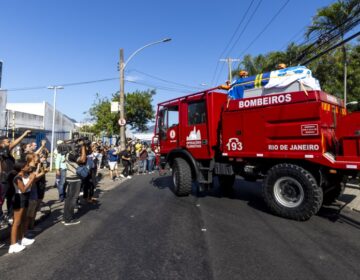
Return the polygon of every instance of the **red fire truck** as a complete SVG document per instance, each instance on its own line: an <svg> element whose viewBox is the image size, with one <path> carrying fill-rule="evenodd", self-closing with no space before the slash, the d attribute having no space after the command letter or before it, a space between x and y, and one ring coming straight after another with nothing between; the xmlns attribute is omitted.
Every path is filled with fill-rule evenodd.
<svg viewBox="0 0 360 280"><path fill-rule="evenodd" d="M277 215L296 220L306 220L318 212L322 205L331 203L340 195L349 176L356 176L360 168L360 112L348 113L341 100L320 90L302 90L263 95L235 100L229 100L227 93L215 88L163 102L158 105L155 133L156 144L160 147L161 163L171 166L174 186L172 191L179 196L185 196L190 194L193 180L203 184L212 184L214 176L217 176L221 187L228 190L233 187L235 175L240 175L246 180L253 181L262 178L263 185L262 194L265 202L270 210Z"/></svg>

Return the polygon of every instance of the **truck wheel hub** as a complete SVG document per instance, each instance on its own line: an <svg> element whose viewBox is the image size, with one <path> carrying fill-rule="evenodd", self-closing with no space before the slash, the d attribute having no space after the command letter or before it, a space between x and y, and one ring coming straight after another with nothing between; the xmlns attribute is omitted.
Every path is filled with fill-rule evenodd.
<svg viewBox="0 0 360 280"><path fill-rule="evenodd" d="M281 177L275 182L274 187L274 195L277 202L281 205L289 208L293 208L297 207L303 202L304 198L304 192L303 188L299 182L295 179L291 177Z"/></svg>

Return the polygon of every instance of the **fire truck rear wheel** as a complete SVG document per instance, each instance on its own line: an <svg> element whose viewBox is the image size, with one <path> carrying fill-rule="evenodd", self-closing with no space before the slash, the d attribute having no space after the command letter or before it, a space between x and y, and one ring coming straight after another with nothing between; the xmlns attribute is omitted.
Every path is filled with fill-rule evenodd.
<svg viewBox="0 0 360 280"><path fill-rule="evenodd" d="M318 212L322 204L323 196L322 188L318 186L317 181L311 173L305 169L297 165L284 163L273 166L268 172L263 184L263 197L265 202L272 212L282 217L301 221L308 220L312 216Z"/></svg>
<svg viewBox="0 0 360 280"><path fill-rule="evenodd" d="M174 186L174 193L178 196L186 196L190 194L191 193L192 183L191 169L187 161L182 158L176 158L173 165L172 170L172 174Z"/></svg>

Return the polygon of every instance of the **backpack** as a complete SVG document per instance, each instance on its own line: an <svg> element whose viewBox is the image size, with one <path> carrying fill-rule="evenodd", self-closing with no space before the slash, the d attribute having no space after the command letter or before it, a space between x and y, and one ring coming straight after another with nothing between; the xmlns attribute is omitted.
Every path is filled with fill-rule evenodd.
<svg viewBox="0 0 360 280"><path fill-rule="evenodd" d="M76 174L82 179L83 179L87 178L90 172L88 167L85 165L81 165L83 166L78 166L76 169Z"/></svg>

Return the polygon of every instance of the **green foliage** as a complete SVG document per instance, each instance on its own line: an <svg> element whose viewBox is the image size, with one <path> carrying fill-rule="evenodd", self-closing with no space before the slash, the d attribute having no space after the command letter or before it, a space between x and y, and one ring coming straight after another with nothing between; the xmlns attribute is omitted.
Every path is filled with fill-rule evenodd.
<svg viewBox="0 0 360 280"><path fill-rule="evenodd" d="M90 117L91 115L91 120L95 122L93 129L96 134L105 134L106 136L110 136L119 132L119 127L116 121L119 119L119 115L111 112L111 101L107 98L101 98L99 94L96 94L96 98L89 111Z"/></svg>
<svg viewBox="0 0 360 280"><path fill-rule="evenodd" d="M154 115L155 113L152 107L152 98L155 94L155 90L149 90L145 91L136 91L132 93L127 93L125 96L125 113L127 124L137 131L143 131L147 129L147 123L154 119ZM108 98L101 98L98 93L94 102L89 111L89 115L91 116L91 120L95 122L91 132L98 134L104 134L108 136L114 135L119 133L119 127L118 123L119 115L118 113L111 113L111 101L119 101L119 93L114 93L110 101Z"/></svg>
<svg viewBox="0 0 360 280"><path fill-rule="evenodd" d="M344 27L343 23L352 17L360 11L360 7L359 0L342 0L344 1L339 1L318 10L316 15L313 17L312 24L308 28L307 32L305 34L306 37L309 37L312 33L316 32L325 33L335 28L339 28L339 30L343 38L344 32Z"/></svg>
<svg viewBox="0 0 360 280"><path fill-rule="evenodd" d="M127 124L131 126L134 129L138 131L145 131L147 128L147 123L153 120L155 113L152 107L152 97L156 94L155 90L148 90L146 91L136 91L132 93L127 93L125 96L125 113ZM119 101L119 93L113 95L113 101Z"/></svg>
<svg viewBox="0 0 360 280"><path fill-rule="evenodd" d="M278 52L271 52L265 55L260 55L253 57L249 55L244 56L244 58L240 63L237 69L233 71L233 76L237 77L240 70L244 70L248 71L249 75L255 75L259 73L268 72L274 70L279 63L284 63L291 66L300 53L303 47L298 46L293 43L290 43L285 52L276 51Z"/></svg>

